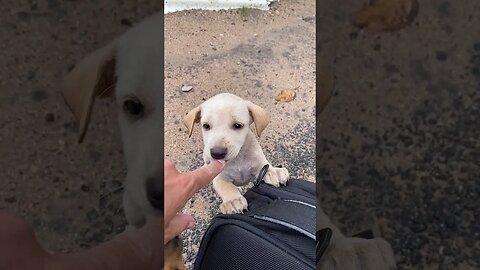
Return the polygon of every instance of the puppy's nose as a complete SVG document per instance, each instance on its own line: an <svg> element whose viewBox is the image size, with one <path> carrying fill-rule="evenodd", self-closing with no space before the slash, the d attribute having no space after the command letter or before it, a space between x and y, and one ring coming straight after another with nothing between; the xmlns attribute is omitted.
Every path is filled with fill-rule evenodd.
<svg viewBox="0 0 480 270"><path fill-rule="evenodd" d="M151 205L158 210L159 210L163 211L164 207L164 195L163 191L164 189L164 185L163 180L159 177L151 177L147 179L146 184L146 190L147 198Z"/></svg>
<svg viewBox="0 0 480 270"><path fill-rule="evenodd" d="M219 159L224 159L227 153L227 148L215 147L210 150L210 153L212 157L213 158L218 160Z"/></svg>

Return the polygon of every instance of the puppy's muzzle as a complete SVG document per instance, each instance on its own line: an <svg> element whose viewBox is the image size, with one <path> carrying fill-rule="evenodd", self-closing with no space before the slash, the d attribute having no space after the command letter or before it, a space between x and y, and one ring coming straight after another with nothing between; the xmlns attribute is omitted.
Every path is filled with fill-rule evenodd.
<svg viewBox="0 0 480 270"><path fill-rule="evenodd" d="M151 177L147 179L146 184L146 190L147 198L149 202L155 209L163 211L164 207L164 197L163 190L164 184L161 178L157 177Z"/></svg>
<svg viewBox="0 0 480 270"><path fill-rule="evenodd" d="M210 150L210 154L213 159L215 159L219 160L225 158L225 157L227 154L227 148L215 147Z"/></svg>

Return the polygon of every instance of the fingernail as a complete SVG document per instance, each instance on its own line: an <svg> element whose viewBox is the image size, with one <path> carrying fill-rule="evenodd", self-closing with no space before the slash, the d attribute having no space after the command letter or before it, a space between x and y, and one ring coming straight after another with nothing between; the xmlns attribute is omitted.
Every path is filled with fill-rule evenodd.
<svg viewBox="0 0 480 270"><path fill-rule="evenodd" d="M190 221L188 224L187 228L190 229L192 229L194 225L194 221Z"/></svg>
<svg viewBox="0 0 480 270"><path fill-rule="evenodd" d="M225 163L225 161L223 160L217 160L218 162L224 165Z"/></svg>

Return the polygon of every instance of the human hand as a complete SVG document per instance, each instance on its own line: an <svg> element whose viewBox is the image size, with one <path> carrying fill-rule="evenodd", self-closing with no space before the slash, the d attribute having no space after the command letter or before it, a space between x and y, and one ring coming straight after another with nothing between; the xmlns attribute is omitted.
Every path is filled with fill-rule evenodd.
<svg viewBox="0 0 480 270"><path fill-rule="evenodd" d="M213 180L224 168L224 162L220 161L216 161L190 172L182 173L178 172L173 163L167 159L164 162L164 245L185 230L192 227L194 223L194 219L190 215L184 214L178 214L178 212L194 194Z"/></svg>

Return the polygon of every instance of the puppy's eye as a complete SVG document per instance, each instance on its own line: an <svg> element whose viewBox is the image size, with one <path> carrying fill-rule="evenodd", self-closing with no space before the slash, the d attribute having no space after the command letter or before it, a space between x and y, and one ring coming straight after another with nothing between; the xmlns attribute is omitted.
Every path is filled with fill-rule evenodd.
<svg viewBox="0 0 480 270"><path fill-rule="evenodd" d="M209 130L211 128L209 124L208 123L204 123L203 126L203 127L205 130Z"/></svg>
<svg viewBox="0 0 480 270"><path fill-rule="evenodd" d="M243 125L239 123L234 123L233 126L234 129L239 129L243 128Z"/></svg>
<svg viewBox="0 0 480 270"><path fill-rule="evenodd" d="M143 116L144 114L144 106L138 99L132 98L125 101L124 100L123 107L124 111L128 113L130 115L136 118L139 118Z"/></svg>

